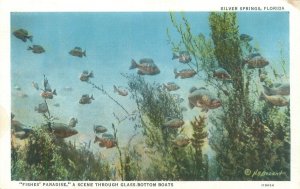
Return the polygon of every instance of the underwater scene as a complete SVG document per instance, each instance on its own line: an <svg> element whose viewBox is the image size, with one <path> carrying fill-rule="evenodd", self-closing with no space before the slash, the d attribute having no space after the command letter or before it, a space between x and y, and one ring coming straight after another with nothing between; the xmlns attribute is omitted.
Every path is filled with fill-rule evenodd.
<svg viewBox="0 0 300 189"><path fill-rule="evenodd" d="M283 181L290 180L290 117L289 46L289 12L105 12L12 12L11 18L11 180L48 181L143 181L250 181L262 180Z"/></svg>

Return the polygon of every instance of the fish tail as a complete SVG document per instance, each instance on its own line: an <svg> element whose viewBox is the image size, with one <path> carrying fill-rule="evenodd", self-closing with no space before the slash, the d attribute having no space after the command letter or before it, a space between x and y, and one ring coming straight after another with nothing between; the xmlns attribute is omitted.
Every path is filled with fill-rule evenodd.
<svg viewBox="0 0 300 189"><path fill-rule="evenodd" d="M116 86L114 84L113 88L114 86L114 92L117 92L118 91Z"/></svg>
<svg viewBox="0 0 300 189"><path fill-rule="evenodd" d="M38 108L36 107L33 108L35 109L33 110L38 111Z"/></svg>
<svg viewBox="0 0 300 189"><path fill-rule="evenodd" d="M190 88L189 93L192 93L197 90L197 88L194 86ZM207 88L201 87L199 89L204 89L205 90Z"/></svg>
<svg viewBox="0 0 300 189"><path fill-rule="evenodd" d="M93 78L94 76L93 71L91 71L89 75L89 77Z"/></svg>
<svg viewBox="0 0 300 189"><path fill-rule="evenodd" d="M95 136L94 143L96 143L99 138L100 137Z"/></svg>
<svg viewBox="0 0 300 189"><path fill-rule="evenodd" d="M83 51L83 56L87 57L86 56L86 50Z"/></svg>
<svg viewBox="0 0 300 189"><path fill-rule="evenodd" d="M167 85L163 83L163 89L167 89Z"/></svg>
<svg viewBox="0 0 300 189"><path fill-rule="evenodd" d="M265 95L262 91L259 98L260 101L265 99Z"/></svg>
<svg viewBox="0 0 300 189"><path fill-rule="evenodd" d="M32 130L33 129L25 128L23 130L25 133L26 134L30 133Z"/></svg>
<svg viewBox="0 0 300 189"><path fill-rule="evenodd" d="M271 90L270 88L264 85L263 84L264 92L266 95L272 95Z"/></svg>
<svg viewBox="0 0 300 189"><path fill-rule="evenodd" d="M57 95L56 90L55 88L53 92L52 91L53 95Z"/></svg>
<svg viewBox="0 0 300 189"><path fill-rule="evenodd" d="M247 60L243 59L242 62L242 67L243 67L249 62Z"/></svg>
<svg viewBox="0 0 300 189"><path fill-rule="evenodd" d="M179 77L179 73L178 73L176 68L174 69L175 79Z"/></svg>
<svg viewBox="0 0 300 189"><path fill-rule="evenodd" d="M29 41L33 42L31 41L33 41L33 36L28 36Z"/></svg>
<svg viewBox="0 0 300 189"><path fill-rule="evenodd" d="M216 77L217 75L216 71L214 69L213 71L213 77Z"/></svg>
<svg viewBox="0 0 300 189"><path fill-rule="evenodd" d="M194 105L193 104L189 102L189 104L188 104L190 109L193 109L194 107Z"/></svg>
<svg viewBox="0 0 300 189"><path fill-rule="evenodd" d="M131 60L131 65L129 69L134 69L138 67L138 65L134 59Z"/></svg>
<svg viewBox="0 0 300 189"><path fill-rule="evenodd" d="M31 50L34 49L30 46L28 46L27 50Z"/></svg>
<svg viewBox="0 0 300 189"><path fill-rule="evenodd" d="M172 60L180 58L179 57L177 54L173 53Z"/></svg>
<svg viewBox="0 0 300 189"><path fill-rule="evenodd" d="M90 99L95 100L92 94L90 98Z"/></svg>

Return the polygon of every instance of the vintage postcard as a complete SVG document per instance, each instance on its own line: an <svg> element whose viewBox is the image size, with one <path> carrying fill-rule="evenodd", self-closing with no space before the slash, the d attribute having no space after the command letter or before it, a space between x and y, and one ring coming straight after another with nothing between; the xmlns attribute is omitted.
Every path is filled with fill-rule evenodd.
<svg viewBox="0 0 300 189"><path fill-rule="evenodd" d="M297 87L299 67L299 28L295 27L299 20L299 5L298 1L250 2L245 3L240 1L207 3L194 1L90 1L46 1L42 2L13 0L0 2L1 20L1 94L0 98L1 122L0 134L2 175L0 179L0 189L21 188L210 188L296 188L300 186L299 148L299 91Z"/></svg>

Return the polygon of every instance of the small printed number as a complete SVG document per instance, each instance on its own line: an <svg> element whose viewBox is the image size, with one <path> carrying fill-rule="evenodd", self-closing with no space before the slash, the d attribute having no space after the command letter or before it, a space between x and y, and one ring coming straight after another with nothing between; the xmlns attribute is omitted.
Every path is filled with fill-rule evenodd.
<svg viewBox="0 0 300 189"><path fill-rule="evenodd" d="M262 187L274 187L274 184L261 184Z"/></svg>

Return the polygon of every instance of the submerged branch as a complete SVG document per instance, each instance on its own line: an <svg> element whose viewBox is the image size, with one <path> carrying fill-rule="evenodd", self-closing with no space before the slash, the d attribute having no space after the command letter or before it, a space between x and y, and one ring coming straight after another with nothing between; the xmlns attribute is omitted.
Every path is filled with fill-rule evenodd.
<svg viewBox="0 0 300 189"><path fill-rule="evenodd" d="M101 88L92 82L91 81L87 81L87 83L91 85L95 88L102 92L103 94L107 96L119 106L125 111L128 116L129 114L129 112L125 109L123 105L122 105L116 100L111 96L104 90L103 85Z"/></svg>

